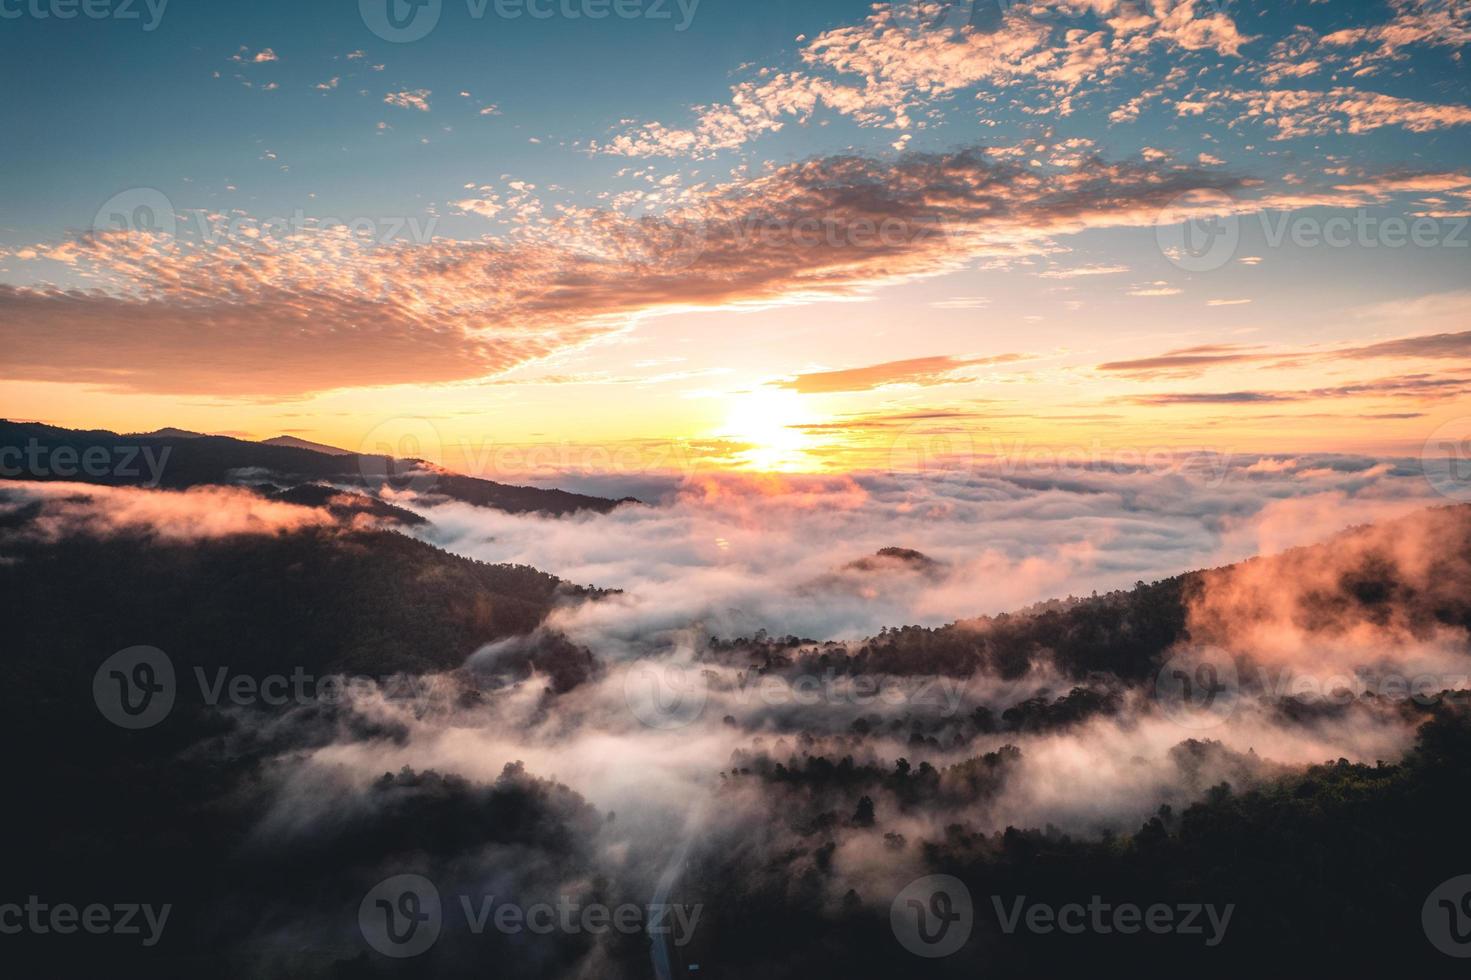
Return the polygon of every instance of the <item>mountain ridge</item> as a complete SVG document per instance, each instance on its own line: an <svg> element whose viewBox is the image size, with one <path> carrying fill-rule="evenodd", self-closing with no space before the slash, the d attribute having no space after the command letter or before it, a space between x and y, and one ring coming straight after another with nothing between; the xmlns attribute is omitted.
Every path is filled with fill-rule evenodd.
<svg viewBox="0 0 1471 980"><path fill-rule="evenodd" d="M271 444L215 435L121 434L107 430L75 430L49 425L0 419L0 479L63 480L114 486L149 485L144 478L157 476L155 486L172 490L204 485L238 485L268 481L293 485L309 483L344 483L378 496L385 488L412 488L418 492L512 513L539 513L559 517L581 511L608 512L635 499L616 500L561 490L512 485L447 471L421 460L352 453L336 455L295 445Z"/></svg>

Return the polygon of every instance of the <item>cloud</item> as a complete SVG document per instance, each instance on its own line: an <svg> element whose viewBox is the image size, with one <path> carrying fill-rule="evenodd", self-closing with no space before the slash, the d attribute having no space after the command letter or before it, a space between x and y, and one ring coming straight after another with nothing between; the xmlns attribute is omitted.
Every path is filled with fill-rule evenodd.
<svg viewBox="0 0 1471 980"><path fill-rule="evenodd" d="M249 47L242 45L230 60L237 63L248 64L263 64L278 61L278 55L269 47L262 49L253 55L249 53Z"/></svg>
<svg viewBox="0 0 1471 980"><path fill-rule="evenodd" d="M1288 663L1305 672L1323 673L1390 664L1416 672L1465 669L1465 630L1448 627L1445 613L1461 605L1471 585L1471 566L1462 550L1445 544L1466 540L1468 513L1462 508L1435 508L1389 522L1394 507L1386 504L1376 524L1357 528L1337 539L1331 549L1310 554L1283 548L1338 531L1344 497L1341 491L1273 501L1242 529L1232 520L1225 524L1226 536L1244 535L1241 545L1282 554L1209 572L1190 609L1189 629L1195 639L1269 663ZM1393 583L1394 593L1381 604L1344 602L1340 594L1375 576ZM1334 479L1341 477L1336 471L1302 471L1298 475Z"/></svg>
<svg viewBox="0 0 1471 980"><path fill-rule="evenodd" d="M887 283L942 274L977 256L1033 255L1051 237L1098 227L1151 225L1164 205L1187 189L1236 187L1231 177L1090 158L1041 182L1026 165L975 149L886 162L854 156L811 158L692 195L659 216L574 207L542 209L527 185L496 205L514 209L515 235L477 240L378 241L339 226L298 228L290 235L222 235L208 242L144 232L100 232L37 248L37 260L64 263L67 276L89 281L89 289L0 286L0 339L7 351L0 375L16 379L83 381L116 390L208 393L218 396L281 396L343 387L440 382L489 376L625 329L628 316L642 312L855 295Z"/></svg>
<svg viewBox="0 0 1471 980"><path fill-rule="evenodd" d="M1009 363L1025 359L1020 353L980 358L961 358L950 356L938 356L914 358L849 369L800 374L789 380L774 382L775 386L809 394L870 390L891 385L911 385L928 386L973 381L975 376L964 373L966 368Z"/></svg>
<svg viewBox="0 0 1471 980"><path fill-rule="evenodd" d="M569 610L554 623L575 641L610 656L668 649L685 630L725 636L748 634L758 629L826 639L855 638L902 621L935 625L986 612L1002 612L1053 596L1121 586L1253 553L1220 536L1223 515L1245 521L1273 500L1342 492L1343 527L1376 507L1401 513L1435 497L1414 467L1370 473L1374 463L1353 457L1304 456L1291 468L1265 472L1256 455L1241 459L1176 452L1154 467L1141 465L1142 451L1071 455L997 441L972 445L965 468L910 474L861 473L848 477L710 475L689 478L665 477L663 496L651 492L645 475L639 489L657 504L562 520L494 513L453 504L426 506L396 499L430 517L434 525L414 533L472 558L530 564L568 579L626 590L617 600ZM833 572L887 547L913 548L941 564L944 574L853 582ZM893 416L893 426L927 420L944 423L953 413L927 411ZM1327 480L1304 482L1297 471L1338 466ZM1141 520L1136 509L1144 501L1162 509ZM617 482L600 484L604 492L620 494Z"/></svg>
<svg viewBox="0 0 1471 980"><path fill-rule="evenodd" d="M73 534L106 535L145 533L164 540L183 541L225 537L243 534L274 534L315 526L331 526L336 520L326 509L305 507L272 501L244 488L200 487L181 492L58 482L5 482L0 484L0 513L26 509L27 505L40 504L40 512L25 526L25 533L54 539Z"/></svg>
<svg viewBox="0 0 1471 980"><path fill-rule="evenodd" d="M1066 279L1125 273L1131 271L1130 266L1114 264L1090 264L1076 267L1047 269L1038 274L1045 278Z"/></svg>
<svg viewBox="0 0 1471 980"><path fill-rule="evenodd" d="M1210 345L1169 351L1160 356L1110 362L1097 365L1097 370L1118 373L1140 378L1194 376L1210 367L1247 361L1259 360L1266 356L1258 352L1260 348L1244 347L1237 345Z"/></svg>
<svg viewBox="0 0 1471 980"><path fill-rule="evenodd" d="M1219 393L1163 393L1131 397L1126 400L1134 404L1160 407L1165 406L1201 404L1240 404L1293 402L1358 397L1445 398L1457 397L1471 393L1471 378L1418 374L1381 378L1320 388L1286 391L1239 391Z"/></svg>
<svg viewBox="0 0 1471 980"><path fill-rule="evenodd" d="M909 130L928 105L963 89L985 83L998 90L1021 86L1035 92L1061 116L1071 112L1070 97L1084 82L1102 83L1134 67L1155 46L1178 53L1209 52L1218 57L1235 57L1246 40L1229 14L1188 3L1133 5L1121 0L1093 0L1067 5L1066 18L1021 3L1007 9L1005 30L945 29L936 25L947 13L947 4L923 0L876 4L864 22L825 31L802 44L799 69L758 68L755 79L736 83L727 102L694 106L695 123L686 129L655 122L637 125L592 148L601 152L627 156L701 156L736 148L758 136L779 131L790 122L808 123L820 108L848 116L862 125ZM1076 28L1086 16L1092 29Z"/></svg>
<svg viewBox="0 0 1471 980"><path fill-rule="evenodd" d="M353 688L344 709L396 739L337 740L294 759L304 786L333 772L363 780L409 765L492 780L511 759L564 780L594 805L619 813L613 834L657 827L700 848L751 856L753 814L779 812L791 819L762 825L765 842L813 811L851 810L860 792L876 799L886 831L925 841L961 818L984 830L1047 824L1091 836L1101 827L1135 827L1165 802L1180 809L1225 778L1240 790L1286 764L1396 757L1410 743L1413 721L1394 709L1297 721L1249 696L1208 732L1190 728L1159 709L1152 676L1135 688L1097 679L1094 691L1112 691L1116 710L1057 730L997 732L977 739L969 719L978 707L996 716L1027 698L1050 700L1076 684L1039 653L1024 677L916 678L887 688L897 698L860 702L841 675L814 704L793 700L782 679L804 648L840 663L884 625L962 621L978 646L996 623L974 617L1068 594L1078 595L1313 542L1365 521L1395 519L1424 505L1428 489L1413 466L1356 457L1214 458L1205 466L1077 465L1051 470L1014 455L942 478L872 473L843 478L723 476L672 483L659 505L561 521L481 511L455 504L426 505L428 540L482 560L533 563L573 579L621 587L621 595L557 612L549 626L597 652L605 671L552 698L543 674L499 687L439 676L406 699ZM1357 559L1377 552L1350 544L1325 568L1317 553L1210 575L1185 612L1194 629L1272 667L1271 678L1321 677L1354 664L1467 672L1465 631L1424 634L1371 629L1373 614L1313 618L1313 595L1338 596ZM984 791L964 782L911 810L887 793L886 781L844 783L842 801L806 796L801 785L719 779L719 796L710 796L714 774L779 762L799 773L809 758L826 756L889 774L900 756L945 770L1005 743L1020 747L1014 767ZM687 724L667 733L641 724L628 694L650 670L698 678L700 698ZM1435 586L1427 558L1446 537L1429 528L1377 538L1410 587L1430 586L1426 601L1464 601L1464 573ZM860 837L834 826L833 900L864 875L902 875L909 860L901 846L865 849ZM756 648L780 653L757 673L743 647L724 653L711 642L758 631L838 641L826 646ZM915 547L933 560L922 564L873 558L884 545ZM943 693L946 715L921 707L918 682ZM469 669L494 671L506 648L485 649ZM1178 748L1184 739L1207 736L1221 744ZM1033 608L1063 614L1070 601ZM939 737L912 739L916 723Z"/></svg>
<svg viewBox="0 0 1471 980"><path fill-rule="evenodd" d="M1168 351L1161 355L1102 363L1095 369L1138 379L1195 377L1219 366L1257 362L1275 362L1275 366L1298 366L1311 363L1395 358L1416 359L1456 359L1471 356L1471 331L1412 336L1363 345L1330 349L1269 350L1260 346L1208 345ZM1421 298L1415 311L1403 302L1365 312L1371 318L1391 314L1396 322L1436 318L1429 311L1456 313L1464 310L1464 295L1441 295ZM1251 300L1211 300L1208 305L1237 305ZM1416 315L1422 308L1426 316Z"/></svg>
<svg viewBox="0 0 1471 980"><path fill-rule="evenodd" d="M1471 106L1429 103L1341 86L1326 91L1286 90L1235 91L1223 93L1225 99L1243 104L1242 112L1246 118L1258 119L1276 131L1271 138L1277 140L1328 134L1360 134L1390 126L1397 126L1417 134L1471 123Z"/></svg>
<svg viewBox="0 0 1471 980"><path fill-rule="evenodd" d="M1471 12L1461 0L1389 0L1394 16L1385 23L1342 28L1323 35L1303 25L1273 46L1263 78L1274 83L1285 77L1301 77L1333 69L1359 77L1376 74L1386 66L1409 58L1407 50L1418 46L1458 48L1471 42Z"/></svg>
<svg viewBox="0 0 1471 980"><path fill-rule="evenodd" d="M1457 333L1446 333L1409 337L1377 343L1340 352L1337 356L1354 359L1385 357L1421 358L1471 358L1471 330Z"/></svg>
<svg viewBox="0 0 1471 980"><path fill-rule="evenodd" d="M1173 286L1164 281L1155 281L1155 282L1139 285L1127 291L1127 295L1137 297L1162 297L1178 295L1184 291L1178 287Z"/></svg>
<svg viewBox="0 0 1471 980"><path fill-rule="evenodd" d="M429 96L433 93L427 89L419 89L388 93L384 96L384 103L403 108L414 109L425 112L430 112Z"/></svg>
<svg viewBox="0 0 1471 980"><path fill-rule="evenodd" d="M938 309L983 309L990 305L991 300L987 297L977 296L966 296L962 297L955 297L931 302L931 306Z"/></svg>
<svg viewBox="0 0 1471 980"><path fill-rule="evenodd" d="M1214 393L1166 393L1133 397L1128 400L1135 404L1157 406L1212 404L1246 404L1280 402L1296 400L1296 396L1290 394L1247 391Z"/></svg>

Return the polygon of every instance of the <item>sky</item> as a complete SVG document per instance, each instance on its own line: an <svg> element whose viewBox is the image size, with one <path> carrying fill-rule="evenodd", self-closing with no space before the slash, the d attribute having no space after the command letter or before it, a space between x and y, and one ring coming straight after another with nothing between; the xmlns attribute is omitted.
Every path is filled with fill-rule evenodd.
<svg viewBox="0 0 1471 980"><path fill-rule="evenodd" d="M1419 455L1445 433L1471 437L1471 211L1470 3L1091 0L860 3L847 0L369 0L342 4L0 0L0 73L12 95L0 109L0 417L137 432L168 426L261 439L285 433L342 447L423 456L480 476L701 468L827 472L904 468L962 457L1061 453L1133 458L1173 451Z"/></svg>

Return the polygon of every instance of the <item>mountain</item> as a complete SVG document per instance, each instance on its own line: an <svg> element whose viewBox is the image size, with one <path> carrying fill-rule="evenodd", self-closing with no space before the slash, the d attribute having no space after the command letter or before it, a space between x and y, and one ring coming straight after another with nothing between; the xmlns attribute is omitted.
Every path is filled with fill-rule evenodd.
<svg viewBox="0 0 1471 980"><path fill-rule="evenodd" d="M282 435L270 439L262 440L260 445L279 446L308 450L329 455L340 456L353 455L350 451L327 445L310 441L287 435Z"/></svg>
<svg viewBox="0 0 1471 980"><path fill-rule="evenodd" d="M0 477L27 480L61 480L124 486L157 486L175 490L207 484L232 485L267 481L287 487L303 483L331 483L355 486L375 496L385 488L411 488L422 495L510 512L561 516L581 511L607 512L632 499L616 500L550 489L510 485L444 471L422 460L316 450L293 445L259 443L223 436L157 433L125 435L103 430L72 430L40 424L0 420Z"/></svg>
<svg viewBox="0 0 1471 980"><path fill-rule="evenodd" d="M346 491L334 486L319 484L303 484L287 489L280 489L266 483L255 488L272 499L299 506L325 508L340 520L350 524L359 516L367 516L382 524L415 527L425 526L432 522L418 514L366 494Z"/></svg>
<svg viewBox="0 0 1471 980"><path fill-rule="evenodd" d="M55 534L43 501L0 519L0 592L8 602L0 715L8 727L13 847L5 871L12 894L48 901L170 903L169 931L158 947L88 934L6 936L7 960L34 976L454 976L639 978L650 976L650 937L507 933L446 915L434 949L397 966L366 948L358 931L364 898L389 876L416 873L438 884L450 912L489 883L521 907L568 900L640 906L657 893L704 912L692 942L670 953L708 977L1060 976L1086 972L1231 978L1270 962L1274 973L1449 975L1415 913L1439 883L1471 866L1463 819L1471 800L1471 696L1388 699L1371 694L1297 711L1262 737L1374 719L1404 732L1404 752L1376 764L1282 765L1186 728L1162 729L1154 676L1173 642L1217 628L1207 597L1224 587L1253 616L1257 593L1292 593L1293 627L1330 636L1343 627L1382 623L1410 633L1471 625L1471 507L1444 507L1291 551L1092 598L1065 600L931 630L891 629L859 645L770 638L710 645L701 655L766 675L955 673L1021 676L1045 658L1079 685L1055 698L1035 684L995 686L1012 706L952 714L858 702L762 703L747 730L727 719L732 748L703 777L720 832L687 838L672 893L653 889L669 858L670 833L597 806L517 759L595 769L629 752L641 768L690 741L676 729L618 739L627 681L600 692L597 657L545 627L552 609L603 597L530 568L476 563L393 531L324 527L186 541L134 534ZM895 941L891 907L899 888L940 875L973 895L976 935L933 972ZM173 710L153 726L127 730L104 718L105 660L137 644L164 651L175 674ZM999 931L1019 901L1089 915L1098 903L1191 912L1195 932L1131 932ZM998 802L1058 793L1067 781L1098 797L1098 832L1066 832ZM355 703L321 693L270 700L266 682L340 671L383 681ZM1049 769L1069 728L1104 744L1108 784L1067 753L1064 770ZM1146 798L1161 781L1174 784L1169 801L1136 817L1109 818L1108 790ZM1163 732L1162 761L1137 757L1136 725ZM514 743L515 703L535 705L528 742ZM1212 934L1199 903L1235 914ZM490 677L465 658L494 642ZM589 745L586 725L612 711L615 723Z"/></svg>
<svg viewBox="0 0 1471 980"><path fill-rule="evenodd" d="M801 671L818 671L837 656L851 674L971 676L990 673L1006 679L1023 678L1043 662L1078 682L1100 673L1132 682L1152 678L1167 650L1183 641L1229 643L1230 635L1286 598L1296 619L1290 626L1330 643L1361 624L1396 623L1413 635L1426 636L1439 627L1471 629L1471 504L1427 509L1393 521L1345 530L1327 541L1214 569L1193 571L1097 596L1054 600L1012 613L966 619L940 627L901 626L856 644L821 644L797 637L720 639L711 643L712 652L732 663L763 662ZM1222 583L1240 585L1242 607L1227 621L1203 599ZM1406 562L1402 554L1412 540L1427 552L1422 568Z"/></svg>
<svg viewBox="0 0 1471 980"><path fill-rule="evenodd" d="M252 534L192 541L169 541L137 533L99 537L81 533L53 540L28 537L23 518L0 532L0 591L15 608L37 611L6 628L7 655L20 674L53 675L84 667L96 654L142 643L160 648L176 660L176 665L287 673L298 666L316 674L337 671L375 676L455 668L485 643L535 631L555 606L602 595L526 566L487 564L454 555L393 531L314 528L283 534ZM26 516L33 520L44 517L44 506Z"/></svg>

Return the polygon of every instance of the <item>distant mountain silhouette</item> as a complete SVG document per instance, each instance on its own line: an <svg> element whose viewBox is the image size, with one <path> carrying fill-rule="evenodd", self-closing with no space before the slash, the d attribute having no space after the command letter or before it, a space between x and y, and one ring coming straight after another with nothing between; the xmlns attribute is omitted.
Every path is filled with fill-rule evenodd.
<svg viewBox="0 0 1471 980"><path fill-rule="evenodd" d="M351 451L286 435L282 435L270 439L262 440L260 444L271 446L281 446L308 450L335 456L353 455Z"/></svg>
<svg viewBox="0 0 1471 980"><path fill-rule="evenodd" d="M633 499L615 500L553 489L509 485L448 472L422 460L304 448L296 445L260 443L223 436L202 435L169 428L146 434L124 435L104 430L73 430L46 425L0 420L0 476L9 479L74 481L118 486L141 485L177 489L203 485L234 485L268 482L287 487L305 483L330 483L353 486L375 496L385 488L411 488L419 493L514 513L539 513L557 516L588 510L605 513ZM95 465L83 465L88 458L100 461Z"/></svg>
<svg viewBox="0 0 1471 980"><path fill-rule="evenodd" d="M125 435L130 438L202 438L205 434L173 427L165 427L146 433L131 433Z"/></svg>

